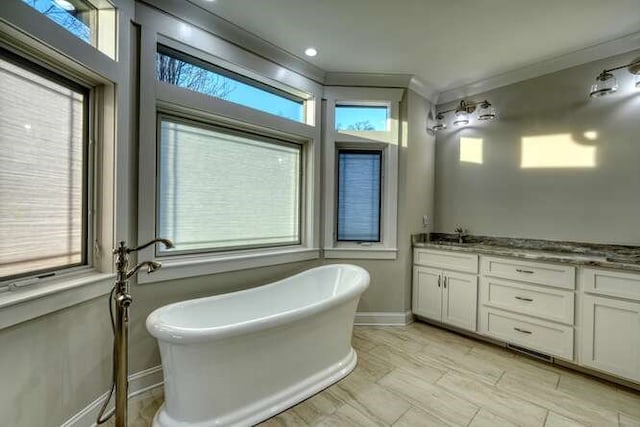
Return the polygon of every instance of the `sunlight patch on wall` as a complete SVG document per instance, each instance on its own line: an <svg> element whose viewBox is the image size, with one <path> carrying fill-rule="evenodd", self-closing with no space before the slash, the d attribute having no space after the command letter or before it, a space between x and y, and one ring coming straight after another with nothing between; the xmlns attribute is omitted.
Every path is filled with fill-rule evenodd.
<svg viewBox="0 0 640 427"><path fill-rule="evenodd" d="M589 130L591 131L585 131L583 134L583 136L587 139L592 141L596 140L598 136L598 132L593 130Z"/></svg>
<svg viewBox="0 0 640 427"><path fill-rule="evenodd" d="M531 137L523 137L521 144L521 168L591 168L596 166L596 147L592 146L586 146L575 142L571 134L567 133L565 134L556 134Z"/></svg>
<svg viewBox="0 0 640 427"><path fill-rule="evenodd" d="M460 158L460 162L472 163L479 164L483 163L483 138L464 137L460 137L459 144Z"/></svg>

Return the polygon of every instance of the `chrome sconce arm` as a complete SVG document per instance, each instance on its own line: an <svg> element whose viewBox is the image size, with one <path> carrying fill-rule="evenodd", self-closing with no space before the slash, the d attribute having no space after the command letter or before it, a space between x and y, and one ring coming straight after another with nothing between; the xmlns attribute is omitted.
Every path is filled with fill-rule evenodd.
<svg viewBox="0 0 640 427"><path fill-rule="evenodd" d="M596 82L592 84L590 92L590 97L595 98L615 93L618 88L618 82L613 73L615 71L626 68L628 72L634 75L635 85L636 88L640 88L640 57L630 63L623 65L603 70L596 78Z"/></svg>
<svg viewBox="0 0 640 427"><path fill-rule="evenodd" d="M477 120L483 121L496 119L496 113L495 109L490 102L486 100L473 102L461 100L457 107L442 111L437 112L436 117L436 123L429 130L433 132L446 129L447 125L445 121L445 115L454 111L454 115L453 126L464 126L470 123L470 115L477 111Z"/></svg>

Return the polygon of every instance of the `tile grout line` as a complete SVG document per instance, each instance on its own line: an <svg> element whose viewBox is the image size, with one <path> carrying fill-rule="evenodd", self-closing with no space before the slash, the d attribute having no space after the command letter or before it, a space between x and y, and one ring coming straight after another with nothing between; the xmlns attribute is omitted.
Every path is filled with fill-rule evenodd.
<svg viewBox="0 0 640 427"><path fill-rule="evenodd" d="M409 402L407 402L410 406L401 414L391 423L390 424L391 427L397 423L398 421L399 420L413 408L415 407Z"/></svg>
<svg viewBox="0 0 640 427"><path fill-rule="evenodd" d="M465 427L466 427L470 426L473 421L476 417L482 408L480 405L478 408L471 419L466 423Z"/></svg>

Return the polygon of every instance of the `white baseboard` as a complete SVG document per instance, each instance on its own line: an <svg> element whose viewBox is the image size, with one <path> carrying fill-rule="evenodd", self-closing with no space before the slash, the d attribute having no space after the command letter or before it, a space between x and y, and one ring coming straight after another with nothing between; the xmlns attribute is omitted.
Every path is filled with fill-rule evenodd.
<svg viewBox="0 0 640 427"><path fill-rule="evenodd" d="M405 312L357 312L355 318L354 324L363 326L366 325L389 326L404 326L413 322L413 316L410 310Z"/></svg>
<svg viewBox="0 0 640 427"><path fill-rule="evenodd" d="M156 366L136 373L129 376L129 399L154 388L161 386L163 382L162 366ZM79 427L96 426L96 419L99 411L108 395L107 391L79 412L63 423L61 427ZM106 411L107 414L113 410L113 397Z"/></svg>

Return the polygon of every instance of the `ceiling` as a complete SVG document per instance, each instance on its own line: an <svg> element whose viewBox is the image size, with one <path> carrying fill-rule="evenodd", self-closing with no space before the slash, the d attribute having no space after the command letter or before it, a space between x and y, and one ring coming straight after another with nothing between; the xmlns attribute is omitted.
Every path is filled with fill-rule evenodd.
<svg viewBox="0 0 640 427"><path fill-rule="evenodd" d="M529 0L302 0L190 0L271 43L328 71L337 72L394 73L412 74L437 91L445 91L640 31L640 1L636 0ZM314 58L306 58L302 52L312 45L320 53Z"/></svg>

